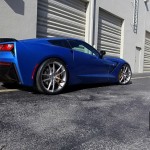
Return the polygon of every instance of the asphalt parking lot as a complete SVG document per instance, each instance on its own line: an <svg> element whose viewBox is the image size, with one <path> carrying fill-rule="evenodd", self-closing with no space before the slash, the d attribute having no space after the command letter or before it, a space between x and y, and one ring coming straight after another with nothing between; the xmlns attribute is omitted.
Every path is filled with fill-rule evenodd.
<svg viewBox="0 0 150 150"><path fill-rule="evenodd" d="M139 74L133 76L132 84L123 86L119 85L102 85L78 86L69 88L65 93L59 95L51 96L35 93L32 89L17 87L6 88L1 85L0 88L0 150L149 150L150 148L149 114L150 110L150 75L146 74Z"/></svg>

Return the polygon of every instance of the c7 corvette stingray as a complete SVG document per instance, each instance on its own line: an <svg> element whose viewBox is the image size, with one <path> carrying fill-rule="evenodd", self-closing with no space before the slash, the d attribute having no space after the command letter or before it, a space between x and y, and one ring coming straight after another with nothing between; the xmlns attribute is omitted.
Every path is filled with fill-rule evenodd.
<svg viewBox="0 0 150 150"><path fill-rule="evenodd" d="M31 86L36 87L39 92L49 94L55 94L59 93L68 85L78 84L83 83L83 84L108 82L113 83L126 84L130 81L132 74L129 64L125 61L119 58L105 56L105 51L98 52L98 51L88 44L80 40L75 39L63 38L44 38L38 39L22 40L18 41L14 39L0 39L0 82L7 83L11 82L12 83L16 82L22 85Z"/></svg>

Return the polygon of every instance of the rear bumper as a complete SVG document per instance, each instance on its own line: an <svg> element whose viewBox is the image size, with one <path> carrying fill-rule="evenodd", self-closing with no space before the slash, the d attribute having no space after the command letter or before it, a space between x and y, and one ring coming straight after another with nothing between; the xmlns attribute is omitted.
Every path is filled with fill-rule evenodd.
<svg viewBox="0 0 150 150"><path fill-rule="evenodd" d="M0 82L18 82L19 84L19 78L18 74L16 70L16 68L14 64L15 63L4 63L0 62Z"/></svg>

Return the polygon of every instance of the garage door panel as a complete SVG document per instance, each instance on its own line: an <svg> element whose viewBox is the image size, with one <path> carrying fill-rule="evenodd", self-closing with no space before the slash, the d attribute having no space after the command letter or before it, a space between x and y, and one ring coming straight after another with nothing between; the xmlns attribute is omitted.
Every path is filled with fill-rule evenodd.
<svg viewBox="0 0 150 150"><path fill-rule="evenodd" d="M144 62L146 61L150 61L150 55L144 55L144 59L145 57Z"/></svg>
<svg viewBox="0 0 150 150"><path fill-rule="evenodd" d="M49 24L47 25L45 24L45 25L42 24L41 26L42 29L44 27L44 28L48 28L48 30L51 29L58 31L58 32L61 31L65 33L65 32L69 32L71 34L72 33L72 34L77 34L78 35L84 36L84 34L83 35L81 31L79 31L77 29L74 29L69 27L65 27L60 25L60 24L59 27L55 25ZM58 31L58 30L60 30ZM40 24L39 24L40 25Z"/></svg>
<svg viewBox="0 0 150 150"><path fill-rule="evenodd" d="M101 34L98 35L98 38L105 39L109 39L113 41L119 42L120 45L120 37L118 36L116 36L112 34L105 32L102 33L102 30L101 33Z"/></svg>
<svg viewBox="0 0 150 150"><path fill-rule="evenodd" d="M150 46L149 46L145 44L145 52L148 52L149 53Z"/></svg>
<svg viewBox="0 0 150 150"><path fill-rule="evenodd" d="M150 64L150 59L148 58L147 57L144 61L144 64Z"/></svg>
<svg viewBox="0 0 150 150"><path fill-rule="evenodd" d="M112 29L112 26L104 23L102 25L101 23L99 27L102 28L106 29L105 28L109 30L113 30L112 31L117 33L118 34L119 32L121 36L121 32L120 28L117 28L113 27Z"/></svg>
<svg viewBox="0 0 150 150"><path fill-rule="evenodd" d="M55 24L51 23L47 24L47 22L44 23L44 20L42 24L40 23L38 23L38 28L40 28L40 26L42 31L42 27L55 29L55 30L64 31L76 34L83 36L84 36L83 31L85 30L79 29L78 29L72 26L73 27L69 26L60 24L59 23Z"/></svg>
<svg viewBox="0 0 150 150"><path fill-rule="evenodd" d="M150 53L146 51L144 53L144 57L150 57Z"/></svg>
<svg viewBox="0 0 150 150"><path fill-rule="evenodd" d="M143 68L144 72L150 72L150 33L148 32L146 32L145 42L144 55L144 64Z"/></svg>
<svg viewBox="0 0 150 150"><path fill-rule="evenodd" d="M59 31L55 29L51 29L46 27L40 26L39 25L39 29L42 30L42 32L39 32L39 36L43 37L47 36L45 37L51 37L48 35L59 37L72 37L82 39L83 36L81 35L77 35L74 33L67 33L66 31L60 30ZM47 30L46 31L47 34L44 33L43 35L43 30Z"/></svg>
<svg viewBox="0 0 150 150"><path fill-rule="evenodd" d="M118 52L119 48L106 45L102 45L100 46L103 50L104 49L108 52L110 52L118 54Z"/></svg>
<svg viewBox="0 0 150 150"><path fill-rule="evenodd" d="M65 0L61 1L61 2L57 0L49 0L47 3L47 0L40 0L39 1L39 5L40 3L40 1L42 1L45 5L46 6L50 7L52 6L56 9L60 9L65 11L67 10L69 12L73 12L71 13L77 14L83 17L86 16L83 12L86 12L86 8L85 5L81 5L83 4L87 4L85 3L83 3L79 6L82 7L82 10L81 10L77 7L76 6L80 0L74 0L76 1L72 0L67 0L69 2L73 4L72 7L70 4L69 6L67 2L66 4L66 0ZM72 3L73 2L75 3Z"/></svg>
<svg viewBox="0 0 150 150"><path fill-rule="evenodd" d="M106 10L100 9L100 17L101 19L113 24L119 27L120 26L122 25L122 20L119 20L121 19L112 14L105 11Z"/></svg>
<svg viewBox="0 0 150 150"><path fill-rule="evenodd" d="M65 25L71 27L73 26L74 27L77 29L82 29L83 31L82 32L86 31L85 30L85 28L84 24L77 22L72 22L74 21L70 22L70 20L64 18L62 19L61 17L53 15L53 14L48 15L44 12L41 12L42 15L43 16L38 18L38 23L43 23L44 22L48 24L49 23L51 23L52 25L52 23L57 25L58 23L65 26ZM80 27L80 28L77 27L81 26Z"/></svg>
<svg viewBox="0 0 150 150"><path fill-rule="evenodd" d="M99 12L99 16L98 31L98 50L105 50L107 53L107 55L118 56L116 57L120 56L121 39L121 33L122 23L122 19L119 18L107 12L100 8Z"/></svg>
<svg viewBox="0 0 150 150"><path fill-rule="evenodd" d="M101 45L107 46L111 48L111 47L114 48L118 49L119 51L120 45L110 42L107 42L103 41L102 40Z"/></svg>
<svg viewBox="0 0 150 150"><path fill-rule="evenodd" d="M78 0L55 0L58 2L69 6L78 10L83 11L86 9L87 5L87 4L82 1Z"/></svg>
<svg viewBox="0 0 150 150"><path fill-rule="evenodd" d="M37 37L49 37L53 36L66 37L73 37L85 40L85 31L86 13L86 9L87 3L79 0L73 1L75 0L48 0L50 1L44 0L39 0L38 3L38 10L37 29ZM81 5L80 6L80 7L77 6Z"/></svg>
<svg viewBox="0 0 150 150"><path fill-rule="evenodd" d="M145 51L149 51L150 47L146 42L145 45Z"/></svg>
<svg viewBox="0 0 150 150"><path fill-rule="evenodd" d="M108 38L108 36L103 34L104 35L100 35L102 36L98 38L101 38L101 41L106 41L118 44L119 46L120 44L120 39L109 36Z"/></svg>
<svg viewBox="0 0 150 150"><path fill-rule="evenodd" d="M121 36L119 35L117 35L105 30L101 30L101 28L98 28L102 31L99 31L99 37L103 37L103 35L105 35L112 38L117 39L120 41L121 41Z"/></svg>
<svg viewBox="0 0 150 150"><path fill-rule="evenodd" d="M76 20L74 21L79 20L79 22L83 22L81 23L85 22L85 16L81 17L83 16L79 16L79 15L74 13L74 14L71 12L66 11L66 9L64 12L64 10L51 7L45 5L45 6L40 5L39 9L42 11L45 11L45 13L51 15L51 14L61 17L68 19L74 20Z"/></svg>
<svg viewBox="0 0 150 150"><path fill-rule="evenodd" d="M83 12L81 15L78 10L78 13L73 11L72 12L72 8L71 10L66 9L64 10L63 11L64 7L62 8L57 6L53 6L52 8L52 6L47 4L43 5L43 2L42 5L39 1L38 7L39 5L38 10L41 11L39 10L44 11L45 11L45 13L50 15L51 14L55 15L56 16L63 17L61 18L66 18L77 21L78 19L78 21L83 23L84 21L85 23L85 13L83 16ZM40 12L39 15L40 17Z"/></svg>
<svg viewBox="0 0 150 150"><path fill-rule="evenodd" d="M99 17L99 21L102 23L107 24L105 25L111 26L115 29L120 29L121 28L120 23L118 23L114 21L112 21L102 17Z"/></svg>
<svg viewBox="0 0 150 150"><path fill-rule="evenodd" d="M150 47L150 41L146 39L145 44Z"/></svg>
<svg viewBox="0 0 150 150"><path fill-rule="evenodd" d="M120 31L117 31L111 28L107 28L106 26L99 26L99 29L101 29L101 31L109 32L111 34L118 35L116 36L121 36L121 35Z"/></svg>
<svg viewBox="0 0 150 150"><path fill-rule="evenodd" d="M116 53L114 53L107 51L107 55L110 55L116 57L120 57L120 54Z"/></svg>
<svg viewBox="0 0 150 150"><path fill-rule="evenodd" d="M144 63L145 67L145 68L149 69L149 67L150 63Z"/></svg>
<svg viewBox="0 0 150 150"><path fill-rule="evenodd" d="M150 64L144 64L145 66L144 71L149 71L149 66Z"/></svg>
<svg viewBox="0 0 150 150"><path fill-rule="evenodd" d="M112 44L120 45L118 44L120 44L120 40L119 42L117 41L112 40L114 41L110 40L112 39L104 38L105 39L101 38L103 42L100 43L106 42Z"/></svg>
<svg viewBox="0 0 150 150"><path fill-rule="evenodd" d="M60 29L60 28L72 31L75 31L79 33L79 34L84 32L84 27L83 29L81 28L76 28L76 26L71 26L67 24L62 24L64 23L57 21L59 22L55 23L52 21L45 21L45 19L43 18L39 20L41 21L37 24L40 26L40 25L43 26L47 27L56 28ZM85 35L83 34L82 34L83 36ZM43 23L40 23L41 22Z"/></svg>

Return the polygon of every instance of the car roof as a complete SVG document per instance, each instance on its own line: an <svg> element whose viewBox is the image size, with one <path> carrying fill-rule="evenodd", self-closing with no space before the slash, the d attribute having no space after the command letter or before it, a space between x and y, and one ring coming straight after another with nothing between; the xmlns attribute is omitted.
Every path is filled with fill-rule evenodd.
<svg viewBox="0 0 150 150"><path fill-rule="evenodd" d="M43 41L47 40L45 41L52 40L79 40L81 39L70 38L56 37L50 37L46 38L37 38L29 39L19 40L23 42L26 41L33 41L31 42L36 41Z"/></svg>

